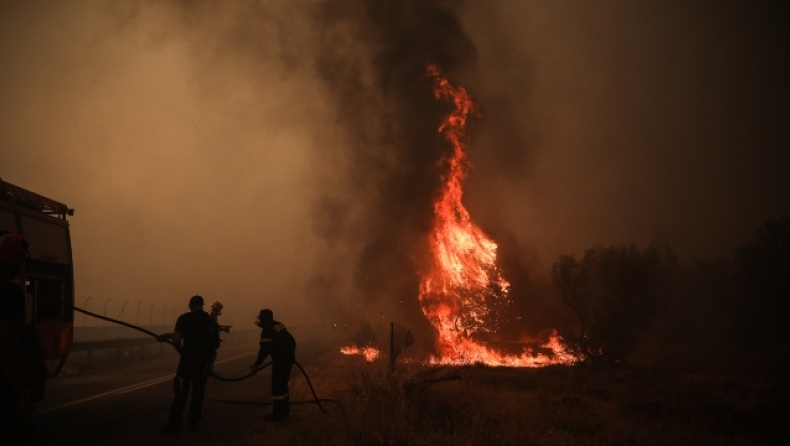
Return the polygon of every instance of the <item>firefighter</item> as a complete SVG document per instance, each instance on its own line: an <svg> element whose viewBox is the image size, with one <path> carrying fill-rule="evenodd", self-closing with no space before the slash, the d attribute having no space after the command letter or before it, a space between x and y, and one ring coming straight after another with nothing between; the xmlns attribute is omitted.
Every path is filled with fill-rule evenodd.
<svg viewBox="0 0 790 446"><path fill-rule="evenodd" d="M25 368L25 354L22 338L22 328L25 321L25 300L23 291L14 281L19 275L22 265L29 254L27 243L22 235L1 231L0 236L0 431L5 439L9 439L15 444L32 444L32 428L30 421L32 411L31 386Z"/></svg>
<svg viewBox="0 0 790 446"><path fill-rule="evenodd" d="M259 314L257 325L261 328L260 347L256 361L250 367L254 373L258 371L259 367L268 356L272 356L272 377L271 388L273 404L273 412L268 418L275 421L282 421L283 417L290 415L288 382L295 359L296 342L292 335L288 332L284 324L273 319L273 312L268 309L262 309Z"/></svg>
<svg viewBox="0 0 790 446"><path fill-rule="evenodd" d="M191 389L191 399L188 420L188 427L190 431L197 431L200 422L207 378L220 342L219 335L219 328L215 320L203 311L204 301L201 296L195 295L189 301L190 312L183 314L177 319L174 332L157 337L158 341L163 342L170 338L181 354L173 387L175 395L170 410L168 422L161 430L167 433L175 433L180 429L187 400Z"/></svg>
<svg viewBox="0 0 790 446"><path fill-rule="evenodd" d="M211 306L211 311L210 309L209 316L218 324L218 316L221 315L221 312L224 307L219 301L215 301ZM217 355L215 351L211 361L210 372L213 372L213 366L216 360ZM219 326L219 330L228 333L230 328L223 326Z"/></svg>
<svg viewBox="0 0 790 446"><path fill-rule="evenodd" d="M218 320L218 316L221 315L221 312L224 307L223 306L219 301L215 301L211 306L211 310L209 314L215 321L216 323Z"/></svg>
<svg viewBox="0 0 790 446"><path fill-rule="evenodd" d="M218 321L218 316L220 316L222 311L224 307L219 301L215 301L211 306L211 310L209 314L217 323ZM230 326L224 326L220 325L220 331L224 331L224 332L229 334Z"/></svg>

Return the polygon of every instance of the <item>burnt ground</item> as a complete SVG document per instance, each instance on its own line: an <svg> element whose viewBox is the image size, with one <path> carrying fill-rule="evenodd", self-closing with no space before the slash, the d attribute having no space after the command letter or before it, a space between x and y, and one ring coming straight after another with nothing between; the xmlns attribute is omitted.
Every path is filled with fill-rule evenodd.
<svg viewBox="0 0 790 446"><path fill-rule="evenodd" d="M363 445L611 445L790 444L790 390L785 379L753 375L733 375L685 368L620 366L595 370L583 367L552 366L540 369L495 368L479 365L456 367L428 367L415 363L400 363L395 374L389 374L385 361L367 363L359 357L330 352L315 366L307 370L320 397L337 400L323 403L330 415L322 414L315 405L295 405L290 418L283 423L259 422L248 437L249 444L297 445L308 444ZM291 390L292 400L310 400L310 393L302 377L293 376Z"/></svg>

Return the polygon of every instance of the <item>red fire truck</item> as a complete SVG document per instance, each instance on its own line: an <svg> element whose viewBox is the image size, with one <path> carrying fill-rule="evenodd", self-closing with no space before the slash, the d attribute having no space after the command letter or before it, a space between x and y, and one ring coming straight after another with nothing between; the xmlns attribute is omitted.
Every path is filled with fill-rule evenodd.
<svg viewBox="0 0 790 446"><path fill-rule="evenodd" d="M14 185L0 179L0 230L22 233L29 243L30 257L23 267L18 283L25 290L26 302L26 323L33 325L40 341L44 357L50 367L50 374L57 374L71 351L73 339L73 316L74 286L71 241L67 216L73 216L73 210L64 204Z"/></svg>

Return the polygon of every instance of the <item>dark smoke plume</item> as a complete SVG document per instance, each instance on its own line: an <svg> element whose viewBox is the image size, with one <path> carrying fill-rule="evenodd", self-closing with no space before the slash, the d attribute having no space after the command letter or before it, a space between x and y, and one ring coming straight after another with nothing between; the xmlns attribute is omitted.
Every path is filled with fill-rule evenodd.
<svg viewBox="0 0 790 446"><path fill-rule="evenodd" d="M436 132L441 118L448 110L447 104L437 103L424 76L427 64L436 63L448 74L474 60L475 49L455 13L456 2L438 1L342 1L326 1L316 14L322 46L318 52L317 71L335 98L338 119L346 145L339 148L327 148L326 157L345 160L341 190L354 191L352 196L325 196L316 205L317 229L327 239L353 246L354 265L351 287L352 299L383 306L387 317L413 324L426 324L417 301L420 265L426 255L427 239L433 214L432 203L440 184L439 161L448 147ZM316 279L316 288L322 288L330 278Z"/></svg>

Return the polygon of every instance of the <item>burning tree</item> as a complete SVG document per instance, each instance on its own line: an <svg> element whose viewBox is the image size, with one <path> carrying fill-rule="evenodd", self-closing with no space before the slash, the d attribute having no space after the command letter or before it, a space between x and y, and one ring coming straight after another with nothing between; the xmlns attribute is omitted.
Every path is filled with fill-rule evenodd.
<svg viewBox="0 0 790 446"><path fill-rule="evenodd" d="M535 366L560 361L558 357L536 355L526 348L509 357L493 351L481 343L481 337L502 344L501 340L484 334L491 332L501 333L510 306L510 285L497 264L497 244L474 224L462 202L462 185L468 170L465 130L467 118L481 115L480 110L464 88L455 86L442 76L439 65L452 70L461 69L474 59L474 41L468 36L452 2L386 0L371 2L328 2L316 15L321 35L317 74L331 87L327 90L337 98L337 120L343 128L343 144L332 145L326 160L343 172L342 178L333 178L341 190L337 197L330 197L315 209L322 238L332 245L340 238L348 242L342 250L330 248L324 276L341 278L316 283L337 284L335 289L316 290L325 301L359 298L365 306L380 306L393 320L406 320L418 339L435 338L433 361L448 363L481 362L498 365ZM421 74L431 83L433 96L426 94L425 84L416 81ZM343 260L350 259L354 266L352 275ZM550 334L534 344L551 341ZM548 346L544 353L560 352ZM524 283L520 276L513 288Z"/></svg>
<svg viewBox="0 0 790 446"><path fill-rule="evenodd" d="M469 162L465 149L466 145L465 130L468 117L481 117L481 111L463 87L455 87L446 79L442 78L440 69L434 64L427 68L427 75L432 82L434 96L437 100L453 102L453 110L443 118L438 131L450 145L450 154L439 161L443 171L441 187L433 204L434 218L429 240L432 261L421 277L419 297L423 312L437 331L437 350L440 357L434 361L444 363L481 362L496 365L537 366L555 362L564 362L568 359L560 349L548 346L556 355L551 358L526 351L521 355L504 355L491 350L474 340L474 334L496 331L501 323L500 319L510 303L508 295L510 284L503 278L497 263L497 244L472 222L470 215L462 203L463 191L462 184L467 175Z"/></svg>

